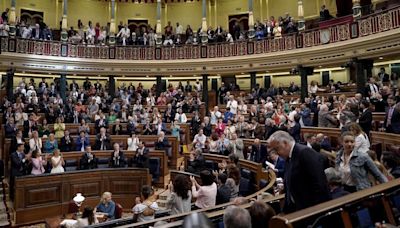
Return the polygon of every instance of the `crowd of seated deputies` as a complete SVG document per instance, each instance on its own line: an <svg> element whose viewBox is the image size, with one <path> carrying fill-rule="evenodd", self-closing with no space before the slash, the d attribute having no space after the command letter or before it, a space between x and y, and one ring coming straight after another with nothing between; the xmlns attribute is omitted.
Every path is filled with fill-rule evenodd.
<svg viewBox="0 0 400 228"><path fill-rule="evenodd" d="M23 81L16 90L16 101L3 100L3 108L8 127L22 123L24 131L14 128L15 133L7 131L17 145L25 143L24 133L31 137L25 147L18 148L28 154L22 156L13 145L10 152L14 153L13 158L26 161L38 158L38 152L33 156L33 151L51 152L58 149L57 139L64 141L63 148L76 148L84 153L82 164L87 164L87 168L96 167L97 160L90 152L87 141L89 129L85 126L87 122L95 122L96 143L92 146L102 150L111 149L109 137L121 130L118 126L122 119L137 123L144 123L142 134L153 134L158 135L155 147L162 150L169 144L165 136L166 127L165 123L172 120L171 133L178 131L173 127L186 121L183 110L186 106L195 107L191 125L192 148L187 165L187 171L202 176L208 171L212 176L213 182L204 180L205 188L192 179L192 197L199 199L198 207L214 205L217 198L228 199L215 195L215 199L200 199L218 193L218 187L223 187L220 192L227 194L229 188L230 200L249 193L253 177L236 162L216 166L207 162L202 153L212 153L250 160L276 172L277 176L284 177L287 171L284 166L285 159L280 153L268 147L263 139L269 139L271 135L279 131L287 132L295 143L303 143L323 157L325 169L334 166L339 172L345 191L352 192L398 177L399 163L399 156L394 153L383 156L386 160L381 159L383 167L388 168L387 172L380 171L367 153L371 146L369 133L372 129L372 118L371 109L378 98L377 93L386 94L387 106L385 121L386 131L395 133L397 121L396 116L399 112L398 89L390 83L383 84L380 91L361 93L354 93L354 97L347 97L343 95L327 97L312 94L301 103L293 102L282 97L277 89L267 90L259 88L252 94L240 94L238 98L226 91L225 98L226 105L213 107L209 115L202 119L198 117L199 99L183 87L172 88L157 98L153 97L151 92L146 93L139 83L136 90L132 86L118 88L117 98L110 98L98 81L92 86L88 80L84 84L85 89L79 89L78 97L69 97L66 105L62 104L53 85L47 88L44 81L40 85L42 98L36 106L45 110L47 123L55 122L53 129L43 128L44 139L39 136L38 115L25 109L24 103L31 104ZM311 126L340 128L345 134L341 143L335 143L322 133L301 137L301 127ZM134 161L138 167L147 167L149 160L148 149L136 139L137 131L131 131L126 145L137 150ZM74 141L63 125L63 119L68 119L68 107L73 107L73 115L79 113L83 121L80 127L80 136ZM165 119L157 108L152 108L156 100L168 105L167 110L175 110L175 115L168 115ZM367 171L348 169L348 162L357 154L357 162L364 162L368 167ZM125 163L116 157L122 157L122 153L114 153L113 166ZM15 124L12 119L19 114L23 117L29 116L27 120ZM376 181L371 181L361 174L374 171ZM370 84L376 79L370 79L367 88L379 88L379 84ZM116 127L107 132L108 124L117 122ZM44 166L48 159L43 159L37 164ZM71 121L78 123L80 119L75 115ZM147 103L147 108L138 107L138 104ZM73 83L72 88L75 92L78 85ZM115 113L121 114L118 122ZM210 187L214 182L217 188ZM133 109L130 104L135 104ZM105 113L109 113L107 119Z"/></svg>

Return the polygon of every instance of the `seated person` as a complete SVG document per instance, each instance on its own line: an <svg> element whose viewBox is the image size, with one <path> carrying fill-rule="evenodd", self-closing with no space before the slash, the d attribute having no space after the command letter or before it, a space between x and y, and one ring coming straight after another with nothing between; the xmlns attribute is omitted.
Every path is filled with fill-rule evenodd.
<svg viewBox="0 0 400 228"><path fill-rule="evenodd" d="M133 217L133 221L136 222L142 222L154 220L155 216L155 211L159 210L157 202L153 199L153 191L150 186L144 185L141 192L141 197L136 197L135 203L137 204L133 207L132 212L134 213Z"/></svg>
<svg viewBox="0 0 400 228"><path fill-rule="evenodd" d="M249 155L249 159L247 160L250 160L254 162L261 163L263 164L265 161L267 157L267 149L265 145L261 144L260 140L257 137L254 141L253 145L251 147L251 152Z"/></svg>
<svg viewBox="0 0 400 228"><path fill-rule="evenodd" d="M145 147L144 143L142 142L140 142L136 153L133 159L133 163L135 167L142 168L148 168L149 166L149 149Z"/></svg>
<svg viewBox="0 0 400 228"><path fill-rule="evenodd" d="M102 112L99 119L95 121L95 125L96 133L100 133L101 128L103 128L107 129L108 127L108 122L105 118L104 114Z"/></svg>
<svg viewBox="0 0 400 228"><path fill-rule="evenodd" d="M73 141L68 130L65 130L64 135L61 139L60 147L60 151L63 152L68 152L74 150L72 149L73 147Z"/></svg>
<svg viewBox="0 0 400 228"><path fill-rule="evenodd" d="M75 147L77 152L78 151L84 152L86 147L90 145L89 141L89 137L87 136L85 131L80 131L80 135L79 136L76 140L76 147Z"/></svg>
<svg viewBox="0 0 400 228"><path fill-rule="evenodd" d="M146 123L143 127L143 135L152 135L153 131L152 127L149 120L146 120Z"/></svg>
<svg viewBox="0 0 400 228"><path fill-rule="evenodd" d="M44 153L53 153L55 149L59 149L58 148L57 138L56 140L54 134L50 134L48 139L45 142L43 148ZM45 135L44 134L43 139L45 139L48 137Z"/></svg>
<svg viewBox="0 0 400 228"><path fill-rule="evenodd" d="M100 133L96 135L96 139L94 148L96 149L94 150L111 150L111 140L110 135L106 133L106 128L102 127L100 130Z"/></svg>
<svg viewBox="0 0 400 228"><path fill-rule="evenodd" d="M80 160L80 169L83 170L89 169L93 169L97 168L98 160L95 156L95 155L90 152L92 152L91 147L90 145L85 148L86 151L82 156Z"/></svg>
<svg viewBox="0 0 400 228"><path fill-rule="evenodd" d="M169 143L167 137L166 139L165 134L162 130L158 135L158 138L156 142L155 143L155 149L160 150L165 150L169 147Z"/></svg>
<svg viewBox="0 0 400 228"><path fill-rule="evenodd" d="M112 200L112 194L109 192L104 192L102 196L99 204L97 205L96 210L98 212L106 213L107 219L114 219L115 217L115 204Z"/></svg>
<svg viewBox="0 0 400 228"><path fill-rule="evenodd" d="M330 191L330 195L332 199L335 199L346 195L351 193L344 190L342 184L342 180L339 173L333 167L329 167L331 168L325 169L325 172L327 179L328 186Z"/></svg>
<svg viewBox="0 0 400 228"><path fill-rule="evenodd" d="M120 119L116 119L115 123L112 127L112 134L115 135L123 135L125 133L123 129L123 125L122 127Z"/></svg>
<svg viewBox="0 0 400 228"><path fill-rule="evenodd" d="M86 206L82 214L82 217L77 219L77 220L66 219L61 222L60 225L62 227L72 227L81 228L86 227L90 225L98 224L99 222L95 216L93 208L89 206Z"/></svg>
<svg viewBox="0 0 400 228"><path fill-rule="evenodd" d="M202 150L200 149L196 149L193 151L191 151L190 156L190 160L189 158L187 172L198 174L204 169L205 165L205 160L203 155L202 154Z"/></svg>
<svg viewBox="0 0 400 228"><path fill-rule="evenodd" d="M125 158L124 153L120 150L120 146L118 143L114 143L113 148L114 146L114 150L111 154L110 164L110 168L116 168L125 167Z"/></svg>
<svg viewBox="0 0 400 228"><path fill-rule="evenodd" d="M270 162L267 162L267 166L273 170L276 173L277 177L283 178L284 176L285 164L285 160L279 156L275 150L271 150L269 154Z"/></svg>
<svg viewBox="0 0 400 228"><path fill-rule="evenodd" d="M227 175L223 173L217 174L218 176L217 180L218 184L218 186L216 200L216 204L220 204L227 203L230 201L231 193L231 189L230 187L226 185L227 177Z"/></svg>

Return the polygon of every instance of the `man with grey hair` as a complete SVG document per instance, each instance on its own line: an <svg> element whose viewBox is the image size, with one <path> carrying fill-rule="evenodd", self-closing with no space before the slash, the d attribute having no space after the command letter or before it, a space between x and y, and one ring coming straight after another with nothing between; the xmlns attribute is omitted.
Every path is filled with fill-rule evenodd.
<svg viewBox="0 0 400 228"><path fill-rule="evenodd" d="M338 121L332 114L329 110L328 106L326 104L322 104L319 109L318 116L318 127L323 127L336 128L337 126Z"/></svg>
<svg viewBox="0 0 400 228"><path fill-rule="evenodd" d="M225 210L224 217L223 215L224 228L252 228L251 217L248 211L245 209L235 206L230 206Z"/></svg>
<svg viewBox="0 0 400 228"><path fill-rule="evenodd" d="M281 131L277 131L271 135L267 142L270 151L275 150L280 156L286 160L284 177L285 193L285 204L283 210L284 213L290 213L296 211L321 203L330 199L327 181L324 171L322 155L307 146L296 143L294 139L287 132Z"/></svg>

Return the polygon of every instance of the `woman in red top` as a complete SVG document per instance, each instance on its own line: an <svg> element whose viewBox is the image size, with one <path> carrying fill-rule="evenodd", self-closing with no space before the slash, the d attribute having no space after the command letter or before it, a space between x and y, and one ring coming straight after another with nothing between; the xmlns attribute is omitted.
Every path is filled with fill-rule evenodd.
<svg viewBox="0 0 400 228"><path fill-rule="evenodd" d="M217 133L219 137L223 134L226 126L225 125L223 122L223 119L221 118L219 118L215 128L215 132Z"/></svg>

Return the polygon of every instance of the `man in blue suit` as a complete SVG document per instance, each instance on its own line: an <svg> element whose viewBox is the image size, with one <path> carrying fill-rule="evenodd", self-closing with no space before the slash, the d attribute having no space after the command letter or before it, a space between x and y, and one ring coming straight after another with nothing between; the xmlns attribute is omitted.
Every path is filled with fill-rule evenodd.
<svg viewBox="0 0 400 228"><path fill-rule="evenodd" d="M90 145L89 139L86 135L85 131L81 131L79 136L76 140L76 144L75 142L76 147L76 151L83 151L81 152L85 151L85 148Z"/></svg>

